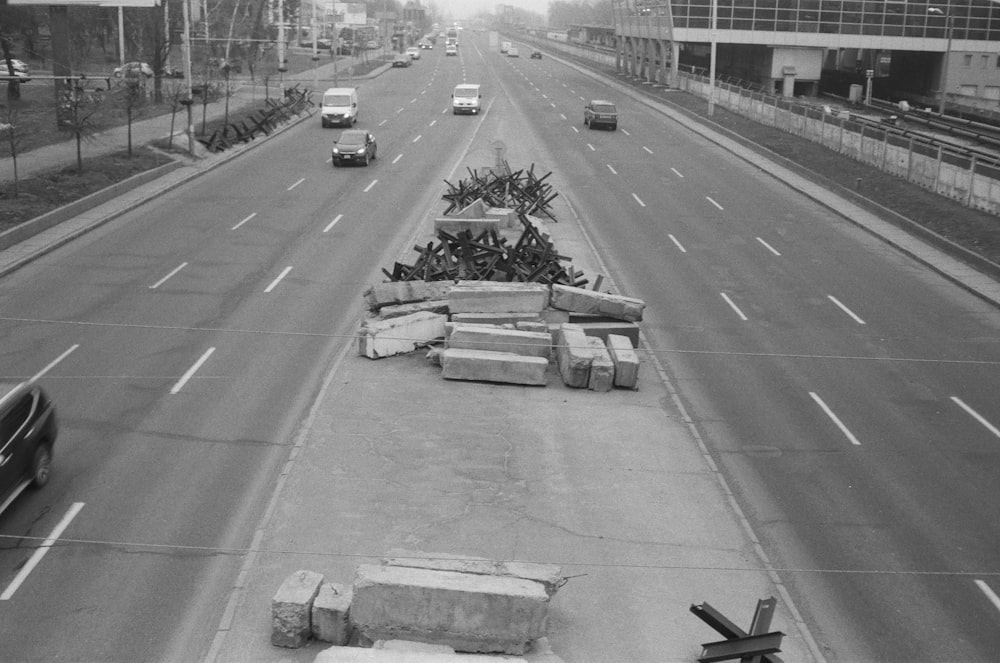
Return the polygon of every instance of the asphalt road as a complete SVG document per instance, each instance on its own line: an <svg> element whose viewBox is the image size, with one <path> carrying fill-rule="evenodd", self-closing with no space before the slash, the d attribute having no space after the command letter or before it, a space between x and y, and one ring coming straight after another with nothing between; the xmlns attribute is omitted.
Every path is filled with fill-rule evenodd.
<svg viewBox="0 0 1000 663"><path fill-rule="evenodd" d="M582 125L583 100L611 95L607 87L550 59L503 58L472 37L455 59L436 49L413 67L390 72L361 86L361 124L379 139L379 159L370 168L334 169L325 161L333 132L306 123L203 178L62 248L0 282L0 353L6 374L40 378L58 402L62 426L54 483L0 516L0 534L45 537L71 512L63 537L0 608L0 638L6 660L183 660L202 655L240 561L226 550L245 548L322 370L352 334L360 308L359 292L405 251L415 222L434 207L451 164L470 149L492 162L492 142L476 133L478 118L450 115L448 94L457 82L480 82L510 157L542 164L581 218L616 285L646 302L645 341L675 384L695 427L726 475L763 546L831 661L992 661L1000 647L1000 610L989 595L998 590L998 412L995 404L998 312L842 220L629 98L616 98L622 115L618 132L590 131ZM32 551L9 538L0 542L0 591L8 591Z"/></svg>

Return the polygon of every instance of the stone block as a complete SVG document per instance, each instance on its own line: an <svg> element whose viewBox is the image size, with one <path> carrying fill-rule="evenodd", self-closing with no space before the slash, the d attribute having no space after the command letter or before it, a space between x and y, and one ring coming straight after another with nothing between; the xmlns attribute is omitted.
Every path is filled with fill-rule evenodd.
<svg viewBox="0 0 1000 663"><path fill-rule="evenodd" d="M346 645L350 641L351 629L348 619L349 610L352 598L352 593L350 588L337 583L322 583L318 593L313 602L311 618L311 634L314 639L338 645Z"/></svg>
<svg viewBox="0 0 1000 663"><path fill-rule="evenodd" d="M552 308L548 308L540 313L540 316L543 321L551 325L560 325L571 321L569 312Z"/></svg>
<svg viewBox="0 0 1000 663"><path fill-rule="evenodd" d="M485 218L494 218L498 220L499 226L503 229L515 228L518 224L517 214L512 208L501 208L487 207L485 214Z"/></svg>
<svg viewBox="0 0 1000 663"><path fill-rule="evenodd" d="M587 339L582 329L577 325L567 323L559 326L555 336L556 340L555 351L557 362L564 385L575 388L588 388L590 368L593 358Z"/></svg>
<svg viewBox="0 0 1000 663"><path fill-rule="evenodd" d="M492 575L516 577L542 583L550 597L566 581L558 565L529 562L507 561L499 561L486 558L442 553L428 553L419 551L393 550L381 561L387 565L459 572L483 575Z"/></svg>
<svg viewBox="0 0 1000 663"><path fill-rule="evenodd" d="M377 311L385 306L402 304L435 299L447 299L447 293L455 283L451 281L398 281L378 284L367 289L363 295L369 310Z"/></svg>
<svg viewBox="0 0 1000 663"><path fill-rule="evenodd" d="M482 198L479 198L457 212L449 216L471 219L481 219L485 217L486 210L487 208Z"/></svg>
<svg viewBox="0 0 1000 663"><path fill-rule="evenodd" d="M548 306L549 298L549 286L537 283L516 283L476 281L461 281L448 291L449 310L452 314L469 313L531 313L538 314Z"/></svg>
<svg viewBox="0 0 1000 663"><path fill-rule="evenodd" d="M494 325L498 326L503 325L515 325L522 322L534 322L540 320L539 313L515 313L511 312L479 313L473 313L452 313L450 317L452 322L459 323Z"/></svg>
<svg viewBox="0 0 1000 663"><path fill-rule="evenodd" d="M551 355L552 338L549 332L540 333L493 327L470 325L456 325L446 339L446 348L478 350L547 358Z"/></svg>
<svg viewBox="0 0 1000 663"><path fill-rule="evenodd" d="M588 343L593 354L588 381L588 389L600 392L611 391L614 386L614 364L606 347L604 341L597 337L586 336Z"/></svg>
<svg viewBox="0 0 1000 663"><path fill-rule="evenodd" d="M638 347L639 339L639 327L637 323L618 320L605 316L582 314L570 314L569 321L580 326L586 335L601 338L606 344L608 335L613 334L625 336L631 340L634 347Z"/></svg>
<svg viewBox="0 0 1000 663"><path fill-rule="evenodd" d="M436 300L428 300L396 305L388 305L384 306L378 310L378 315L379 319L389 319L403 316L419 312L429 312L444 315L448 315L448 303L446 299L440 299Z"/></svg>
<svg viewBox="0 0 1000 663"><path fill-rule="evenodd" d="M598 314L608 316L615 319L633 322L641 321L645 304L643 300L558 284L553 284L551 288L551 307L572 312Z"/></svg>
<svg viewBox="0 0 1000 663"><path fill-rule="evenodd" d="M548 324L542 321L523 321L515 323L515 329L522 331L527 331L531 332L551 334L551 331Z"/></svg>
<svg viewBox="0 0 1000 663"><path fill-rule="evenodd" d="M375 359L414 351L419 344L443 338L447 316L428 312L420 312L386 320L369 320L364 323L358 333L358 349L360 355Z"/></svg>
<svg viewBox="0 0 1000 663"><path fill-rule="evenodd" d="M501 228L499 219L493 218L471 218L449 217L439 217L434 219L434 233L445 232L452 235L456 235L468 231L474 237L479 236L482 232L497 231Z"/></svg>
<svg viewBox="0 0 1000 663"><path fill-rule="evenodd" d="M634 346L627 337L612 334L608 336L607 345L610 356L615 365L615 386L625 388L633 389L637 388L637 383L639 367L639 358Z"/></svg>
<svg viewBox="0 0 1000 663"><path fill-rule="evenodd" d="M490 576L457 572L381 565L359 565L353 588L353 599L350 614L351 623L361 634L373 640L401 639L448 646L461 652L524 654L530 641L544 636L547 623L549 596L541 583L521 578Z"/></svg>
<svg viewBox="0 0 1000 663"><path fill-rule="evenodd" d="M301 570L292 574L285 579L272 599L272 622L271 643L276 646L290 648L298 648L305 645L311 634L311 615L313 603L324 580L321 574L306 570Z"/></svg>
<svg viewBox="0 0 1000 663"><path fill-rule="evenodd" d="M314 659L314 663L563 663L562 659L553 652L547 638L541 638L532 642L529 650L522 656L456 653L451 647L400 640L382 640L374 642L370 648L348 647L333 646L320 652Z"/></svg>
<svg viewBox="0 0 1000 663"><path fill-rule="evenodd" d="M462 349L446 349L441 354L442 371L444 379L494 382L535 386L543 386L547 383L546 376L548 362L546 358L526 356L509 353Z"/></svg>

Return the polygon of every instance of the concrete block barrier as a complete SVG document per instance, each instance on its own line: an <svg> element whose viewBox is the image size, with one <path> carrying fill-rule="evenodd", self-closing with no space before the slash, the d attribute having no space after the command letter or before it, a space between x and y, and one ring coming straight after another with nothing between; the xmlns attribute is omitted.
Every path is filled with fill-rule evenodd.
<svg viewBox="0 0 1000 663"><path fill-rule="evenodd" d="M305 570L301 570L292 574L285 579L272 599L272 622L271 643L276 646L290 648L301 648L308 640L311 634L311 618L313 603L324 580L321 574Z"/></svg>
<svg viewBox="0 0 1000 663"><path fill-rule="evenodd" d="M448 303L446 299L435 299L404 304L384 306L378 310L378 317L381 319L387 319L399 317L419 312L429 312L444 315L448 315Z"/></svg>
<svg viewBox="0 0 1000 663"><path fill-rule="evenodd" d="M607 345L610 356L615 365L615 374L614 385L618 387L633 389L637 388L639 365L639 358L630 339L626 337L612 334L608 336Z"/></svg>
<svg viewBox="0 0 1000 663"><path fill-rule="evenodd" d="M593 391L604 392L610 391L614 386L614 364L603 340L597 337L587 336L587 341L593 356L589 373L588 388Z"/></svg>
<svg viewBox="0 0 1000 663"><path fill-rule="evenodd" d="M598 314L607 316L620 320L635 322L641 321L645 304L643 300L558 284L552 284L551 307L572 312Z"/></svg>
<svg viewBox="0 0 1000 663"><path fill-rule="evenodd" d="M534 322L540 320L540 314L534 312L529 313L497 312L495 313L452 313L450 317L452 322L459 323L494 325L506 325L504 324L516 325L523 322Z"/></svg>
<svg viewBox="0 0 1000 663"><path fill-rule="evenodd" d="M358 333L358 350L360 355L375 359L414 351L419 344L444 337L447 316L428 312L420 312L386 320L369 320L364 323Z"/></svg>
<svg viewBox="0 0 1000 663"><path fill-rule="evenodd" d="M513 283L461 281L449 290L448 295L449 309L452 315L463 313L531 313L538 314L549 306L549 288L546 284L532 283Z"/></svg>
<svg viewBox="0 0 1000 663"><path fill-rule="evenodd" d="M349 610L352 598L352 589L337 583L322 583L312 606L311 623L311 634L313 639L338 645L347 645L351 637L351 627L349 623Z"/></svg>
<svg viewBox="0 0 1000 663"><path fill-rule="evenodd" d="M634 348L639 346L639 327L638 323L618 320L606 316L586 314L570 313L569 322L580 325L586 335L598 337L607 342L608 335L613 334L625 336L631 340Z"/></svg>
<svg viewBox="0 0 1000 663"><path fill-rule="evenodd" d="M584 389L589 387L589 376L593 355L586 336L581 328L577 325L567 323L559 326L555 336L556 340L555 354L563 383L570 387Z"/></svg>
<svg viewBox="0 0 1000 663"><path fill-rule="evenodd" d="M397 281L377 284L367 289L363 296L369 310L378 311L384 306L405 304L409 303L435 299L446 299L448 292L455 283L451 281Z"/></svg>
<svg viewBox="0 0 1000 663"><path fill-rule="evenodd" d="M399 639L446 645L460 652L524 654L530 642L544 636L547 624L549 597L541 583L520 578L489 576L416 568L375 565L360 565L354 582L350 621L359 633L373 641Z"/></svg>
<svg viewBox="0 0 1000 663"><path fill-rule="evenodd" d="M313 663L563 663L562 659L553 653L546 637L531 643L531 649L522 656L457 653L451 647L399 640L377 641L371 648L331 647L319 653Z"/></svg>
<svg viewBox="0 0 1000 663"><path fill-rule="evenodd" d="M495 218L472 218L450 217L439 217L434 220L434 233L444 232L455 235L467 231L471 233L474 238L482 233L491 231L496 232L501 228L499 219Z"/></svg>
<svg viewBox="0 0 1000 663"><path fill-rule="evenodd" d="M515 354L533 357L541 357L547 360L551 353L552 337L548 332L540 333L493 327L481 327L469 325L456 325L446 339L446 348L477 350Z"/></svg>
<svg viewBox="0 0 1000 663"><path fill-rule="evenodd" d="M494 382L535 386L543 386L547 383L546 376L548 359L539 357L525 356L511 353L451 348L443 351L440 356L444 379Z"/></svg>
<svg viewBox="0 0 1000 663"><path fill-rule="evenodd" d="M480 575L490 575L516 577L541 583L551 597L565 580L560 567L556 565L542 563L492 560L487 558L441 553L428 553L420 551L394 550L382 561L387 565L459 572Z"/></svg>
<svg viewBox="0 0 1000 663"><path fill-rule="evenodd" d="M487 207L485 214L485 218L493 218L497 220L500 228L505 229L513 228L517 226L517 215L514 209L506 208L501 208Z"/></svg>

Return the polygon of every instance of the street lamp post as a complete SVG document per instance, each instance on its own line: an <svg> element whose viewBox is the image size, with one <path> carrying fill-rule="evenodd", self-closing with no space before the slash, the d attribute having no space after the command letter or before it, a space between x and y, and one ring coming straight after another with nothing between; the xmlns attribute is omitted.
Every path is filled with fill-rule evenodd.
<svg viewBox="0 0 1000 663"><path fill-rule="evenodd" d="M953 25L953 17L941 9L936 7L930 7L926 11L931 14L944 16L946 21L946 35L947 41L942 63L942 69L940 79L940 85L939 114L943 116L945 113L945 109L947 89L947 79L948 73L950 52L952 47Z"/></svg>

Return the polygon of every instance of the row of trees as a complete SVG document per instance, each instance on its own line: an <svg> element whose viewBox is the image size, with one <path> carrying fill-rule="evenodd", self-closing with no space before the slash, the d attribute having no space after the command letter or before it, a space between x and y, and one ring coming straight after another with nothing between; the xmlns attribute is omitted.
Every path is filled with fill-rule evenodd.
<svg viewBox="0 0 1000 663"><path fill-rule="evenodd" d="M614 21L614 11L613 0L552 0L549 5L548 16L548 26L557 29L565 29L572 25L612 25Z"/></svg>

